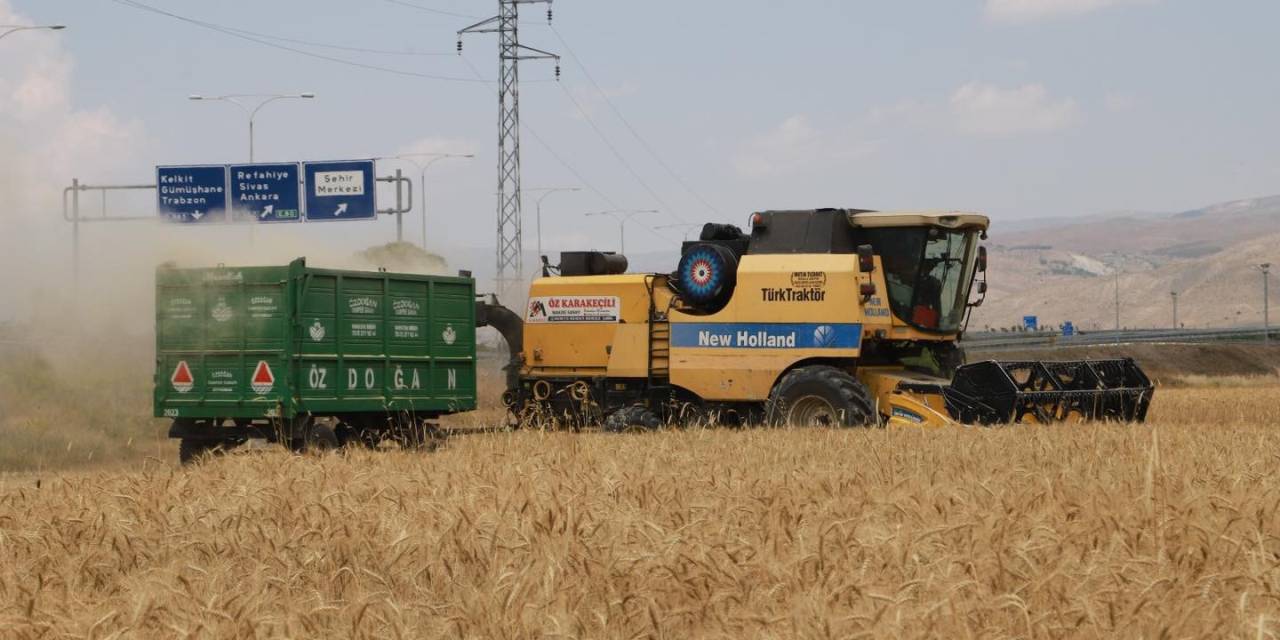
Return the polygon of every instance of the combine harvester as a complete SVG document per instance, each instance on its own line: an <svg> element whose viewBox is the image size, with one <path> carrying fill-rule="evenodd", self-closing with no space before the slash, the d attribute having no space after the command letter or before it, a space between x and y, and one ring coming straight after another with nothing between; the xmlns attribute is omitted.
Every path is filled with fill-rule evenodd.
<svg viewBox="0 0 1280 640"><path fill-rule="evenodd" d="M675 273L627 273L625 256L599 252L565 252L556 268L544 261L543 276L532 283L525 313L519 316L491 301L477 306L477 322L498 327L512 351L504 399L519 424L537 424L549 418L572 427L600 424L614 431L703 422L849 426L877 425L939 427L961 424L1043 423L1072 420L1144 421L1154 387L1133 359L1056 362L980 362L966 365L958 343L970 308L980 305L985 292L987 216L964 213L877 212L850 208L762 212L751 215L749 234L732 225L706 224L698 240L684 243Z"/></svg>

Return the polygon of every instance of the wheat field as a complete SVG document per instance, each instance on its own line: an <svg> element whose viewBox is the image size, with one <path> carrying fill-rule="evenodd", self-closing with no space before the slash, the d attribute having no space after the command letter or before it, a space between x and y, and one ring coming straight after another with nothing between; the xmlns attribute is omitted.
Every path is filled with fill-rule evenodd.
<svg viewBox="0 0 1280 640"><path fill-rule="evenodd" d="M1280 633L1280 439L1280 386L1161 390L1146 426L1102 425L949 430L692 430L626 435L520 432L453 437L435 452L358 451L298 457L272 449L227 456L185 469L161 459L123 470L4 476L0 483L0 637L581 637L585 638L902 637L1273 637Z"/></svg>

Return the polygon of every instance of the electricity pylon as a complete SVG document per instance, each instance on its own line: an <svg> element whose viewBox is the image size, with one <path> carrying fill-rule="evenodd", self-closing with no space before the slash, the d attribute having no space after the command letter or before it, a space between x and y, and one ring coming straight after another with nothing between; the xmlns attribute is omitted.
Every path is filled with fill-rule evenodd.
<svg viewBox="0 0 1280 640"><path fill-rule="evenodd" d="M523 283L523 274L519 131L518 66L519 60L538 59L556 59L556 79L560 76L559 55L520 44L518 36L518 7L522 4L546 3L548 24L551 20L550 0L499 0L499 14L458 31L457 49L460 56L462 49L462 35L468 33L497 33L499 37L499 58L500 62L498 82L499 100L498 155L496 275L498 292L503 295L513 283Z"/></svg>

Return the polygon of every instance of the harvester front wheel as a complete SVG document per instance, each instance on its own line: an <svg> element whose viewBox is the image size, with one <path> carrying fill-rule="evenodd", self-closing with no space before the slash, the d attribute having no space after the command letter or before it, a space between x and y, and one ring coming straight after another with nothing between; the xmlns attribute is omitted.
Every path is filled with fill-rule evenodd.
<svg viewBox="0 0 1280 640"><path fill-rule="evenodd" d="M958 368L967 362L965 350L954 343L944 343L932 348L932 354L937 366L937 373L944 378L952 378Z"/></svg>
<svg viewBox="0 0 1280 640"><path fill-rule="evenodd" d="M846 371L828 365L816 365L796 369L786 374L773 390L767 403L765 411L768 422L773 425L858 427L874 425L876 420L873 400L866 387Z"/></svg>

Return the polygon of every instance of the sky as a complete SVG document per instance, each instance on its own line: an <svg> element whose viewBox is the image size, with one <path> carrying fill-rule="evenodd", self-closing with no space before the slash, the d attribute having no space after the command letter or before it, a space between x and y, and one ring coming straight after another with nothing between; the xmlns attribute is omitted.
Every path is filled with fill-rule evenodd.
<svg viewBox="0 0 1280 640"><path fill-rule="evenodd" d="M1280 193L1280 83L1275 82L1280 4L1267 0L970 0L877 2L848 0L583 2L558 0L550 28L542 4L522 5L521 43L563 55L560 80L547 60L520 64L524 188L579 187L543 200L543 242L547 249L616 248L618 223L586 212L612 208L659 210L635 216L626 229L629 252L674 252L688 225L711 221L744 222L752 210L830 206L976 210L992 215L996 234L1001 221L1119 211L1178 211L1220 201ZM476 158L439 161L427 173L428 248L450 257L453 266L491 272L495 230L497 42L491 33L467 36L461 57L455 53L456 30L496 13L498 3L464 0L0 0L0 24L66 24L65 31L24 31L0 39L0 193L8 193L9 213L0 215L1 264L66 264L67 228L57 218L60 192L74 178L98 184L152 182L155 165L242 162L248 154L246 117L231 104L189 101L187 95L316 93L315 100L284 100L266 106L255 121L259 162L383 157L416 152L471 153ZM394 221L255 231L196 231L165 225L102 225L86 238L87 251L113 256L140 239L188 247L252 237L250 246L361 248L394 238ZM144 195L111 201L109 215L154 215L154 202ZM525 248L533 251L537 192L525 193ZM416 175L410 166L385 159L377 164L383 176L400 167ZM420 238L419 211L405 223L409 240Z"/></svg>

